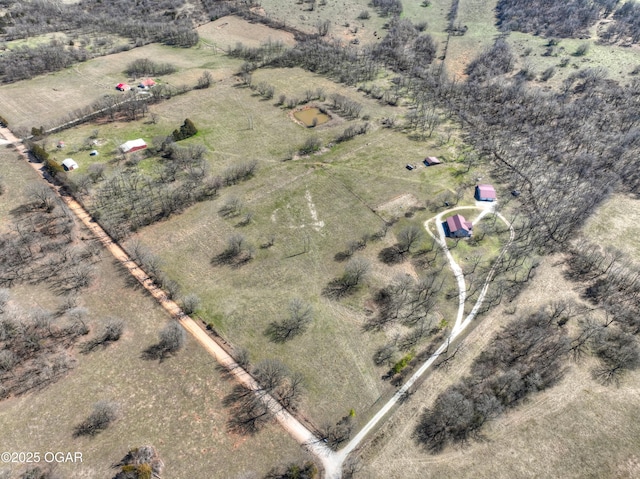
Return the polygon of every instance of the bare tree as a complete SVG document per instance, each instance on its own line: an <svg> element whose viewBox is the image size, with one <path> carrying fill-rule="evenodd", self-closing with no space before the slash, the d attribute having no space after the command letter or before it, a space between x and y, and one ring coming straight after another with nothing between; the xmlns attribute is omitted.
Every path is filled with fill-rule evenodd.
<svg viewBox="0 0 640 479"><path fill-rule="evenodd" d="M270 323L266 330L266 334L272 341L280 343L285 342L294 337L301 334L307 329L313 318L312 306L298 298L294 298L289 305L289 313L288 317L280 321Z"/></svg>
<svg viewBox="0 0 640 479"><path fill-rule="evenodd" d="M398 242L397 246L401 254L409 252L416 244L420 242L424 235L423 230L420 226L413 224L404 228L399 232L398 237Z"/></svg>
<svg viewBox="0 0 640 479"><path fill-rule="evenodd" d="M144 359L157 359L161 361L175 353L183 347L186 341L186 332L179 322L172 320L159 332L159 342L156 344L151 346L144 351L142 355Z"/></svg>
<svg viewBox="0 0 640 479"><path fill-rule="evenodd" d="M182 309L185 313L189 315L193 313L200 307L201 301L198 295L194 294L195 293L190 293L182 298Z"/></svg>
<svg viewBox="0 0 640 479"><path fill-rule="evenodd" d="M119 408L118 404L114 402L104 401L100 401L94 404L92 413L81 423L75 427L73 437L86 436L94 436L109 427L110 424L117 419Z"/></svg>

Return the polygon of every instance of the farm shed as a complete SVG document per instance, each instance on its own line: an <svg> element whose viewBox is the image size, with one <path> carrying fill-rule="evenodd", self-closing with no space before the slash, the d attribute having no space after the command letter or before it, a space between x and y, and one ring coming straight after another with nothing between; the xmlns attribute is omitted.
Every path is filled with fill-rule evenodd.
<svg viewBox="0 0 640 479"><path fill-rule="evenodd" d="M70 158L66 158L62 163L62 165L65 171L70 171L74 170L78 168L78 164L72 159Z"/></svg>
<svg viewBox="0 0 640 479"><path fill-rule="evenodd" d="M125 83L120 83L116 85L116 89L120 91L127 91L131 89L130 85L129 85Z"/></svg>
<svg viewBox="0 0 640 479"><path fill-rule="evenodd" d="M135 140L131 140L126 142L120 146L120 149L124 154L133 152L147 148L146 142L142 139L137 139Z"/></svg>
<svg viewBox="0 0 640 479"><path fill-rule="evenodd" d="M448 218L447 217L445 232L447 232L447 236L456 238L465 237L471 237L471 231L473 227L472 223L467 221L461 214L457 214Z"/></svg>
<svg viewBox="0 0 640 479"><path fill-rule="evenodd" d="M495 201L497 198L496 192L493 186L486 184L476 186L475 196L478 201Z"/></svg>
<svg viewBox="0 0 640 479"><path fill-rule="evenodd" d="M442 163L437 157L428 157L424 159L423 162L425 166L429 166L438 165Z"/></svg>
<svg viewBox="0 0 640 479"><path fill-rule="evenodd" d="M140 81L139 86L141 88L149 88L155 85L156 83L153 79L149 78L147 78Z"/></svg>

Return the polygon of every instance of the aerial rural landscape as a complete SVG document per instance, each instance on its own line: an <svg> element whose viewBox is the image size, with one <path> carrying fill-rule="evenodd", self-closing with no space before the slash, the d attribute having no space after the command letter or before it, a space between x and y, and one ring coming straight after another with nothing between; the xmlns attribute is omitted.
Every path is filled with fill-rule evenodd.
<svg viewBox="0 0 640 479"><path fill-rule="evenodd" d="M0 479L143 478L299 479L380 478L640 478L640 208L640 2L633 0L172 0L127 2L94 0L0 0Z"/></svg>

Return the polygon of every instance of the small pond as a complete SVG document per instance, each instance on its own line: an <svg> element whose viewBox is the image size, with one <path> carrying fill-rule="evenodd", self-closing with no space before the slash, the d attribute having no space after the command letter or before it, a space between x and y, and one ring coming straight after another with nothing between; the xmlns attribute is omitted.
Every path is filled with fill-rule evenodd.
<svg viewBox="0 0 640 479"><path fill-rule="evenodd" d="M313 107L295 111L293 114L296 119L307 127L311 127L313 126L320 125L327 122L330 118L327 114L323 113L317 108Z"/></svg>

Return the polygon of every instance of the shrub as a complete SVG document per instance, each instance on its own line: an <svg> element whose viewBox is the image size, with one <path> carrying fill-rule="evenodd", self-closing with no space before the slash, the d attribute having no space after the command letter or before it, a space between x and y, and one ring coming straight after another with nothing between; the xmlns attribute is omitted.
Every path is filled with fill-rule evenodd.
<svg viewBox="0 0 640 479"><path fill-rule="evenodd" d="M39 145L35 144L34 143L30 150L33 155L38 161L42 162L46 162L49 158L49 153L47 153L45 149Z"/></svg>
<svg viewBox="0 0 640 479"><path fill-rule="evenodd" d="M413 353L409 353L402 358L393 366L392 370L394 374L397 374L407 367L410 361L413 359L414 355Z"/></svg>

